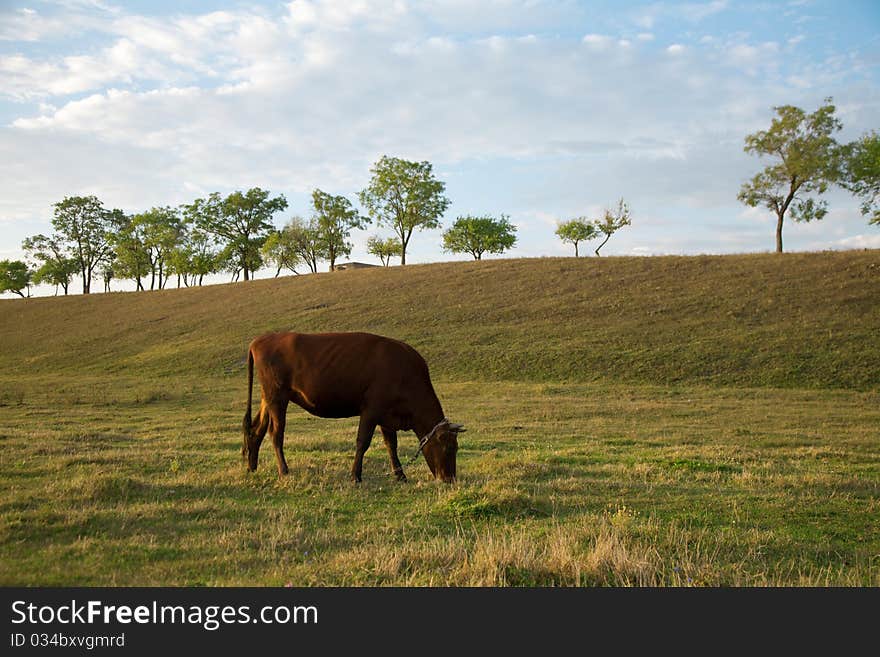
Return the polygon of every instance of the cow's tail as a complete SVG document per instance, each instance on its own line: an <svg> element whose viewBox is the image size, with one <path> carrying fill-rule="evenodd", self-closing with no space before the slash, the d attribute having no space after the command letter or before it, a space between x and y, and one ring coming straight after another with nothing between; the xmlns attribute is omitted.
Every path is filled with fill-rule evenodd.
<svg viewBox="0 0 880 657"><path fill-rule="evenodd" d="M247 458L250 438L252 431L252 414L251 410L252 404L253 373L254 363L253 352L249 347L248 354L248 366L247 405L246 412L243 419L243 431L244 437L242 451L242 456Z"/></svg>

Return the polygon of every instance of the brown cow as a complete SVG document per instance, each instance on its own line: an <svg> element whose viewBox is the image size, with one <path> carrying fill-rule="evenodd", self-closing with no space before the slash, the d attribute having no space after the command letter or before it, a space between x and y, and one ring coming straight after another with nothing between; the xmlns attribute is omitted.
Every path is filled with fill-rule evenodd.
<svg viewBox="0 0 880 657"><path fill-rule="evenodd" d="M260 445L267 431L271 434L280 476L288 473L283 446L287 407L290 400L317 417L336 418L360 416L355 455L350 478L361 482L363 456L371 442L376 426L381 428L396 479L406 480L397 452L397 431L413 430L420 439L419 447L433 475L446 482L455 481L456 472L457 434L466 429L446 419L430 380L427 364L415 349L404 343L390 338L364 333L336 333L308 334L285 332L261 335L251 342L248 355L248 408L243 420L244 438L242 455L247 458L249 471L256 470ZM252 389L254 367L262 388L261 406L255 422L251 421Z"/></svg>

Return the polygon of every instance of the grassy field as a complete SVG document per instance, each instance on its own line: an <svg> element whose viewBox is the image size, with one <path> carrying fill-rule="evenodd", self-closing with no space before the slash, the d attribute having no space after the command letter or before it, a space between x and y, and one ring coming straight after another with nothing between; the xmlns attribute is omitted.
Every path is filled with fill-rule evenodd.
<svg viewBox="0 0 880 657"><path fill-rule="evenodd" d="M678 258L549 259L445 264L338 273L187 290L0 302L0 584L55 585L880 585L880 251L838 253ZM348 482L357 420L320 420L292 406L285 443L291 475L279 481L270 448L263 448L259 472L248 475L240 460L240 421L246 398L243 356L251 336L276 327L303 330L368 330L408 340L426 356L447 416L470 427L461 442L456 486L434 483L423 460L408 468L409 484L394 483L381 439L366 454L363 485ZM415 452L414 435L401 437L402 459Z"/></svg>

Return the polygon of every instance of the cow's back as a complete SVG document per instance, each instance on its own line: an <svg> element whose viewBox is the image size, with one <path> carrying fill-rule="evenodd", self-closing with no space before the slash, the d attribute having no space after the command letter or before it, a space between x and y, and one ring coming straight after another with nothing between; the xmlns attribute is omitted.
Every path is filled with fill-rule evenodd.
<svg viewBox="0 0 880 657"><path fill-rule="evenodd" d="M361 414L365 408L375 407L377 414L393 408L437 403L425 361L415 349L400 341L368 333L322 333L312 334L288 332L268 334L256 338L250 345L265 394L288 394L290 399L312 413L321 417L349 417Z"/></svg>

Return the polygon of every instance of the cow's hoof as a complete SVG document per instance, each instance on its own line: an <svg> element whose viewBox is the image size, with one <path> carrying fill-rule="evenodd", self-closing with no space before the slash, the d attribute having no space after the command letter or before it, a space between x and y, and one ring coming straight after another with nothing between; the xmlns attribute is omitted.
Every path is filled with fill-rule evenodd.
<svg viewBox="0 0 880 657"><path fill-rule="evenodd" d="M349 476L351 477L350 478L353 483L361 483L363 479L359 476L353 474Z"/></svg>
<svg viewBox="0 0 880 657"><path fill-rule="evenodd" d="M403 482L403 483L407 482L407 478L405 474L401 472L395 474L397 482Z"/></svg>

